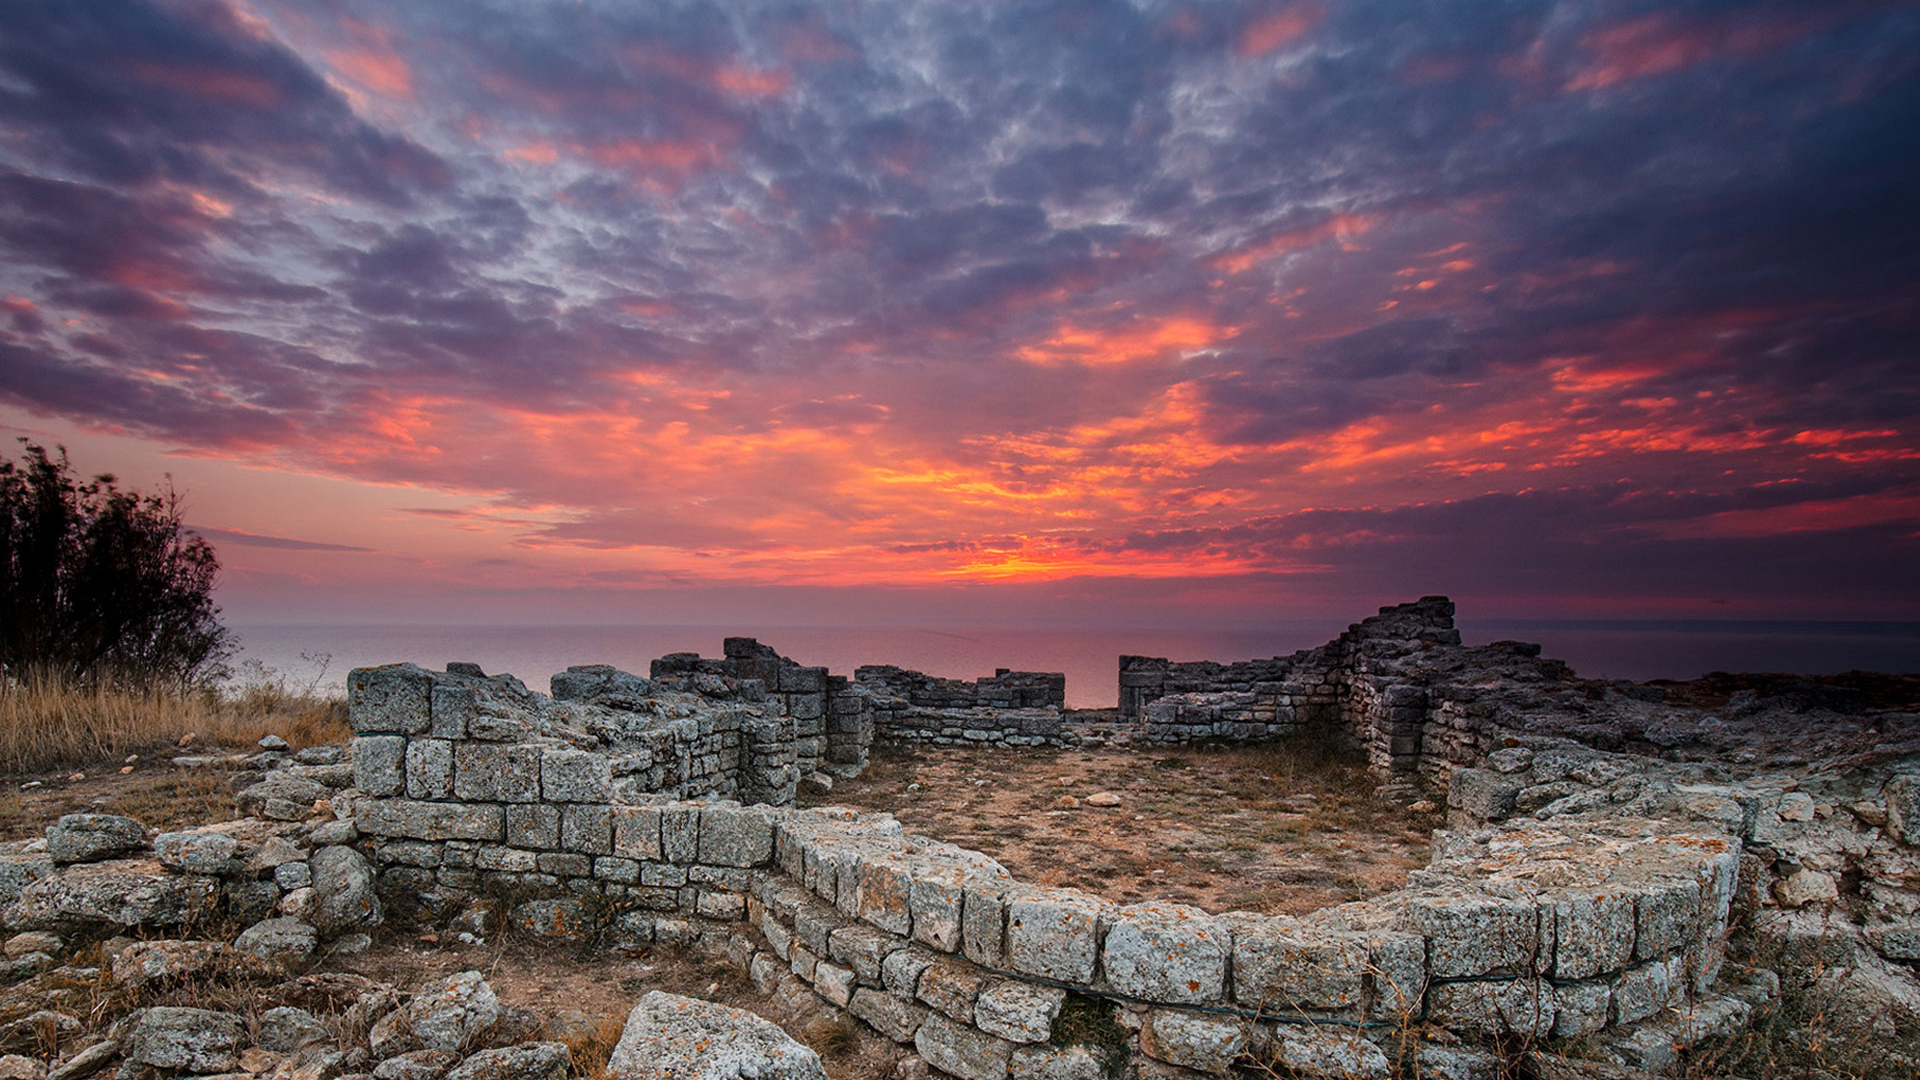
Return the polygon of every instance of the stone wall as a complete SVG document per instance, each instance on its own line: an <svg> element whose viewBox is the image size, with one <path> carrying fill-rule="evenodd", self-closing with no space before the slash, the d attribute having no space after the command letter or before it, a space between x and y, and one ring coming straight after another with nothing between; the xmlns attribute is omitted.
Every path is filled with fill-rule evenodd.
<svg viewBox="0 0 1920 1080"><path fill-rule="evenodd" d="M899 699L914 707L942 709L970 708L1023 709L1065 709L1065 674L1013 671L1003 668L990 677L981 677L971 682L933 676L891 665L863 665L855 671L855 681L875 695Z"/></svg>
<svg viewBox="0 0 1920 1080"><path fill-rule="evenodd" d="M768 697L793 723L795 763L801 775L829 769L857 771L865 765L867 747L873 738L873 717L865 696L857 692L846 677L831 675L825 667L803 666L750 637L731 637L724 639L722 659L707 659L692 653L671 654L651 662L651 676L666 685L698 688L692 677L703 675L759 683Z"/></svg>

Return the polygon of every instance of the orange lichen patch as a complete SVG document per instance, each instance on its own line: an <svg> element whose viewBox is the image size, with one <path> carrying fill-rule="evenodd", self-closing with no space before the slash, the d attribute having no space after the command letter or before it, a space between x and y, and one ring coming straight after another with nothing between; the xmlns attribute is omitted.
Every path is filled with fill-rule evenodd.
<svg viewBox="0 0 1920 1080"><path fill-rule="evenodd" d="M1303 3L1292 4L1254 19L1243 28L1235 43L1236 53L1246 57L1257 56L1275 51L1299 39L1316 26L1324 16L1324 10L1319 3Z"/></svg>
<svg viewBox="0 0 1920 1080"><path fill-rule="evenodd" d="M1047 340L1015 350L1015 357L1037 364L1072 363L1096 365L1163 359L1173 354L1200 351L1239 334L1239 327L1223 327L1200 318L1179 316L1162 319L1133 319L1113 328L1086 327L1064 322Z"/></svg>
<svg viewBox="0 0 1920 1080"><path fill-rule="evenodd" d="M1332 239L1339 241L1343 248L1349 248L1353 238L1374 228L1381 220L1379 215L1336 213L1326 220L1314 225L1281 232L1235 251L1214 256L1209 264L1229 274L1238 273L1275 257L1304 249Z"/></svg>

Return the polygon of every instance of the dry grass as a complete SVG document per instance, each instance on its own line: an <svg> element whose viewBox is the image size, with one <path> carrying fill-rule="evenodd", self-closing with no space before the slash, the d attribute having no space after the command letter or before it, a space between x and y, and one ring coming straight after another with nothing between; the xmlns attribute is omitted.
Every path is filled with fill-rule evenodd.
<svg viewBox="0 0 1920 1080"><path fill-rule="evenodd" d="M246 746L269 734L277 734L296 747L339 741L348 737L345 702L308 691L292 691L277 683L250 683L228 693L174 693L158 690L136 690L107 685L77 687L49 677L31 676L0 685L0 772L21 773L84 767L177 745L189 735L194 746Z"/></svg>

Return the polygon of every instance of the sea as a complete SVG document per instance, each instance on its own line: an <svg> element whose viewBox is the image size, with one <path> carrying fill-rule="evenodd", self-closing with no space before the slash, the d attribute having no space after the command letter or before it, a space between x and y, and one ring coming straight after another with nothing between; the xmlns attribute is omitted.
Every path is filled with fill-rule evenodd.
<svg viewBox="0 0 1920 1080"><path fill-rule="evenodd" d="M644 676L652 659L676 651L719 657L723 636L752 635L790 658L848 676L863 664L891 664L944 677L970 680L1003 669L1065 672L1068 706L1103 709L1117 705L1117 656L1132 654L1187 660L1235 661L1281 655L1322 644L1346 625L1303 621L1248 629L968 629L909 627L786 627L726 629L689 626L578 625L566 626L243 624L232 626L240 645L236 679L277 680L290 689L341 692L351 668L406 661L437 669L452 661L474 661L490 673L510 672L543 693L551 676L574 664L607 664ZM1695 678L1713 671L1830 674L1853 670L1920 673L1920 622L1844 622L1460 619L1458 624L1467 645L1517 639L1541 643L1545 655L1567 661L1580 676L1642 680Z"/></svg>

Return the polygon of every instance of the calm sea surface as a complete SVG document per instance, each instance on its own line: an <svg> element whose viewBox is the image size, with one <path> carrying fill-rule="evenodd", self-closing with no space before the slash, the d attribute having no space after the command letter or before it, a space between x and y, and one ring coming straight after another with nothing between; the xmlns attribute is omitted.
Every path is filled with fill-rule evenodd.
<svg viewBox="0 0 1920 1080"><path fill-rule="evenodd" d="M574 664L604 663L644 675L651 659L674 651L720 656L722 637L734 632L753 635L791 658L848 675L860 664L889 663L945 677L972 679L1001 668L1066 672L1068 705L1080 708L1111 707L1117 703L1117 657L1123 653L1228 661L1280 655L1325 642L1345 625L1301 622L1257 630L1206 631L1033 629L801 628L725 631L716 628L660 626L472 626L236 625L244 660L258 661L297 687L311 682L338 691L351 668L406 660L437 669L452 660L479 662L489 673L510 672L544 693L550 676ZM1692 678L1714 670L1831 673L1855 669L1920 673L1920 623L1559 622L1462 619L1460 629L1469 645L1509 638L1543 643L1546 655L1566 660L1584 676L1633 679Z"/></svg>

